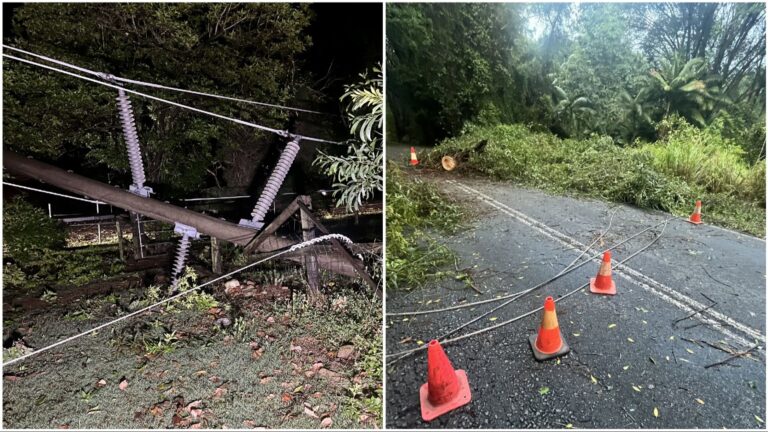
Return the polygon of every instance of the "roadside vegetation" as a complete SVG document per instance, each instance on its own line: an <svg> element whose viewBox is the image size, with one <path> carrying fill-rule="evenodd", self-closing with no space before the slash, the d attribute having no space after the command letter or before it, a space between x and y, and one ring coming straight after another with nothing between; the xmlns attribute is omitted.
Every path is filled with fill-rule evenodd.
<svg viewBox="0 0 768 432"><path fill-rule="evenodd" d="M387 233L387 252L386 257L387 289L415 289L429 281L438 279L449 274L445 270L449 264L455 264L455 254L440 242L438 236L453 233L460 228L464 213L459 206L429 183L405 174L393 164L389 164L387 175Z"/></svg>
<svg viewBox="0 0 768 432"><path fill-rule="evenodd" d="M750 165L743 157L743 150L731 140L721 136L717 124L704 129L695 128L678 116L660 123L666 130L663 139L653 143L640 143L626 147L617 146L610 137L594 135L585 139L560 138L548 132L535 132L522 125L470 126L462 136L445 140L430 153L428 161L437 166L441 156L469 149L482 140L489 140L485 151L474 154L461 167L501 180L507 180L557 193L569 193L629 204L642 208L663 210L681 216L690 214L697 199L702 199L706 221L760 236L765 235L765 161Z"/></svg>

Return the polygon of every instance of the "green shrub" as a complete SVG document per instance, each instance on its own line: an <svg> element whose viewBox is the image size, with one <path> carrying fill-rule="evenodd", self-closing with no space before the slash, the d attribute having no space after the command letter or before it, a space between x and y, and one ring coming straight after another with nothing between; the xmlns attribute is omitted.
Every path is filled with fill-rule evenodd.
<svg viewBox="0 0 768 432"><path fill-rule="evenodd" d="M749 169L739 191L740 196L753 200L762 207L765 207L766 201L766 164L765 160L761 160Z"/></svg>
<svg viewBox="0 0 768 432"><path fill-rule="evenodd" d="M99 251L90 249L72 250L58 250L42 249L30 254L26 260L19 259L13 264L9 263L5 265L3 270L4 282L6 286L32 290L43 285L55 286L60 285L69 285L80 286L90 282L120 273L123 269L123 265L115 265L110 258Z"/></svg>
<svg viewBox="0 0 768 432"><path fill-rule="evenodd" d="M710 192L736 192L749 173L749 168L744 158L745 151L732 141L722 136L722 125L719 121L704 129L699 129L687 123L681 118L664 119L661 126L669 131L663 140L643 147L653 155L654 167L664 173L681 178L690 184L700 185ZM759 197L748 197L753 200Z"/></svg>
<svg viewBox="0 0 768 432"><path fill-rule="evenodd" d="M37 255L44 249L62 248L66 243L66 233L58 223L50 218L43 210L36 207L24 200L20 195L3 204L3 243L4 255L19 260L27 260Z"/></svg>

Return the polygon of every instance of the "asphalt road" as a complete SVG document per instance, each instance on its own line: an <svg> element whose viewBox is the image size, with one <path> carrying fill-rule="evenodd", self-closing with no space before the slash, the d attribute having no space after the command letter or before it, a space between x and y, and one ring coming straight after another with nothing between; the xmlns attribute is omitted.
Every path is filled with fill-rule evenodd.
<svg viewBox="0 0 768 432"><path fill-rule="evenodd" d="M561 330L571 347L571 353L557 361L535 362L527 338L536 331L542 316L538 313L490 332L444 346L455 368L466 370L472 392L472 403L428 423L421 421L418 393L427 376L424 350L387 367L386 424L392 428L666 428L765 428L765 241L706 224L706 203L704 203L704 225L695 226L680 219L672 219L658 242L623 266L614 267L617 296L595 296L585 290L556 303ZM441 175L435 178L440 187L479 213L465 232L444 240L461 257L460 268L472 267L479 294L453 279L412 293L388 293L387 313L431 309L518 292L551 278L569 263L608 226L615 204L557 196L489 181ZM496 303L444 313L406 317L387 317L387 354L417 347L417 341L427 342L493 307ZM545 296L559 297L589 280L599 269L599 257L579 269L505 307L458 334L492 325L542 306ZM604 249L670 216L619 205L610 230L588 255L599 254ZM614 250L614 264L652 240L657 228ZM741 352L758 345L748 356L735 357L723 365L707 367L732 356L726 351Z"/></svg>

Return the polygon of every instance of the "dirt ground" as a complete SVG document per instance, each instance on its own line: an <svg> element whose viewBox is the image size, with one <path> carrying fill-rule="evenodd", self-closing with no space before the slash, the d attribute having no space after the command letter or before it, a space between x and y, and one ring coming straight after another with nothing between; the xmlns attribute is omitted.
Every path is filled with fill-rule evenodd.
<svg viewBox="0 0 768 432"><path fill-rule="evenodd" d="M346 280L323 275L324 306L313 306L302 289L293 287L285 274L299 274L296 270L274 269L239 275L239 286L225 289L224 283L210 287L211 297L193 295L72 342L3 369L3 428L372 428L381 426L381 303L368 290ZM5 304L4 362L22 353L45 346L151 303L158 296L165 298L167 291L154 292L138 277L123 276L100 282L97 290L92 285L59 289L55 298L40 302Z"/></svg>

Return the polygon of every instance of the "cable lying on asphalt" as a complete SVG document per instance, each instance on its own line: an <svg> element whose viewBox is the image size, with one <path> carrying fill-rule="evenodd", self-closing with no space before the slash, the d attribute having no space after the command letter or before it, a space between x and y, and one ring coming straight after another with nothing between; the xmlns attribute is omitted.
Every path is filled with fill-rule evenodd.
<svg viewBox="0 0 768 432"><path fill-rule="evenodd" d="M498 310L523 297L524 295L542 287L549 282L545 282L515 294L507 301L482 314L436 338L438 340L443 340L449 336L489 315ZM607 228L603 231L573 260L558 273L555 278L559 277L572 269L569 269L585 255L588 251L610 231L614 217L619 208L617 206L611 213ZM396 359L399 360L407 356L409 354L405 354L403 357ZM586 262L590 262L589 258Z"/></svg>
<svg viewBox="0 0 768 432"><path fill-rule="evenodd" d="M562 272L555 276L531 288L516 293L489 299L447 307L440 309L436 309L421 311L416 311L389 313L385 314L388 316L411 316L438 313L495 302L513 298L544 286L577 269L588 263L593 259L599 258L603 252L600 252L590 257L587 261L581 263L571 268L567 268ZM639 236L666 223L674 217L670 217L652 226L646 228L618 243L604 250L604 251L613 250Z"/></svg>
<svg viewBox="0 0 768 432"><path fill-rule="evenodd" d="M276 258L282 255L298 251L298 250L323 241L334 239L342 241L348 244L352 244L351 239L339 234L329 234L293 245L289 248L247 265L228 273L196 286L160 301L154 304L120 317L86 331L67 338L4 363L1 365L4 367L11 365L79 338L92 333L116 323L148 311L156 307L174 300L207 286L262 263Z"/></svg>
<svg viewBox="0 0 768 432"><path fill-rule="evenodd" d="M464 339L494 330L520 320L542 310L543 306L503 322L450 339L440 340L440 344L444 346L451 343L457 342ZM641 248L624 259L618 262L618 266L624 264L628 261L646 250L658 241L663 235L668 223L672 218L668 218L655 226L663 224L663 228L653 240ZM395 357L399 357L388 362L388 366L392 365L398 361L412 354L427 349L427 344L417 348L387 355L386 358ZM573 290L554 300L556 303L567 298L589 286L589 282L581 285Z"/></svg>

